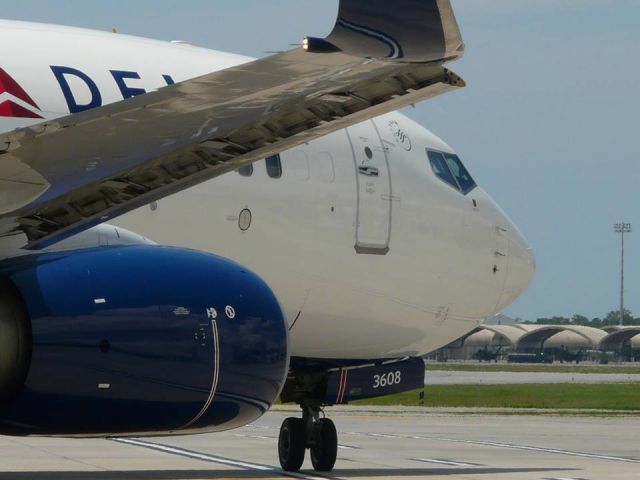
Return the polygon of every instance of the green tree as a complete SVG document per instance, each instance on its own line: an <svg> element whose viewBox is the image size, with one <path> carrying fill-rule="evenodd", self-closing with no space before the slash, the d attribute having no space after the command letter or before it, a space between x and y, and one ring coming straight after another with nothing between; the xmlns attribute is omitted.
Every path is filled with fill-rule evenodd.
<svg viewBox="0 0 640 480"><path fill-rule="evenodd" d="M602 326L619 325L620 321L620 314L619 310L612 310L605 316L602 322ZM635 325L636 323L634 318L632 314L628 309L624 309L623 314L623 325Z"/></svg>
<svg viewBox="0 0 640 480"><path fill-rule="evenodd" d="M603 318L596 317L592 319L580 314L574 314L570 319L562 316L544 317L538 318L534 321L522 321L518 323L544 325L574 325L589 326L595 328L601 328L606 326L619 325L619 310L612 310ZM625 309L624 314L624 325L640 325L640 317L634 318L631 311Z"/></svg>
<svg viewBox="0 0 640 480"><path fill-rule="evenodd" d="M571 319L571 323L576 325L587 326L591 326L591 320L590 320L585 316L578 314L574 314Z"/></svg>
<svg viewBox="0 0 640 480"><path fill-rule="evenodd" d="M554 316L550 318L539 318L536 320L536 324L543 325L567 325L571 323L571 321L569 318L557 316Z"/></svg>

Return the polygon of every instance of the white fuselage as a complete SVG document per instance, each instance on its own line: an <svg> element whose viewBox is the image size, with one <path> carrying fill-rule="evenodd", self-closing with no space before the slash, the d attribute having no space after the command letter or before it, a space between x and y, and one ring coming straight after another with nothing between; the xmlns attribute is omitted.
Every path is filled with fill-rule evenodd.
<svg viewBox="0 0 640 480"><path fill-rule="evenodd" d="M425 129L400 114L395 112L332 134L280 154L281 175L277 176L277 164L269 176L264 159L254 164L251 176L233 172L119 217L115 223L162 244L182 246L212 252L235 260L260 274L277 293L290 323L291 354L298 357L328 359L373 359L423 354L450 342L514 301L529 286L535 266L531 250L518 230L479 186L465 195L433 174L426 151L453 152L451 148ZM7 97L45 119L70 113L69 91L76 105L96 104L95 88L100 92L100 105L122 100L134 87L150 91L168 84L167 76L176 82L250 60L242 57L192 47L85 30L0 21L0 45L4 45L2 67L33 99L38 108L17 98ZM42 121L37 119L0 118L1 131ZM52 66L73 68L85 75L65 74L67 96Z"/></svg>

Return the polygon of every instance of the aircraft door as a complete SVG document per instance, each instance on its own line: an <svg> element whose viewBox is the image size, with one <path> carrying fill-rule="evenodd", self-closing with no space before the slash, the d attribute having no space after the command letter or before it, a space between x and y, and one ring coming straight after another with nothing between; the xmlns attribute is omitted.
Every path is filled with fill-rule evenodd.
<svg viewBox="0 0 640 480"><path fill-rule="evenodd" d="M391 192L392 188L387 155L380 138L372 122L368 121L347 129L352 148L356 170L358 202L356 225L356 241L355 248L358 253L385 255L389 250L389 246L391 230Z"/></svg>

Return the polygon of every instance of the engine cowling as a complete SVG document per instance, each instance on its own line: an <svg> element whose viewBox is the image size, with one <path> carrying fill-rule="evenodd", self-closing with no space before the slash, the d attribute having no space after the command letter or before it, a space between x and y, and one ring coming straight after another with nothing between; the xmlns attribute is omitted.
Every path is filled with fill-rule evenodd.
<svg viewBox="0 0 640 480"><path fill-rule="evenodd" d="M280 392L288 369L288 342L286 321L275 295L259 277L234 262L197 251L145 245L99 248L44 254L14 259L0 266L0 433L18 435L92 435L179 433L226 430L249 423L266 411Z"/></svg>

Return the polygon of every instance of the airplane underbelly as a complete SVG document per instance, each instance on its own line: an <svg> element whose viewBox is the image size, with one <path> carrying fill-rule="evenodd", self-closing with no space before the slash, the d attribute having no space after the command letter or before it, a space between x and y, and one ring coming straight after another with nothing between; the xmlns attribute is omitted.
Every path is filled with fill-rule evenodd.
<svg viewBox="0 0 640 480"><path fill-rule="evenodd" d="M467 319L444 318L442 312L429 310L423 307L387 297L374 292L350 291L326 285L310 292L304 308L290 333L292 356L326 359L358 359L391 358L424 354L443 345L474 327L478 323Z"/></svg>

